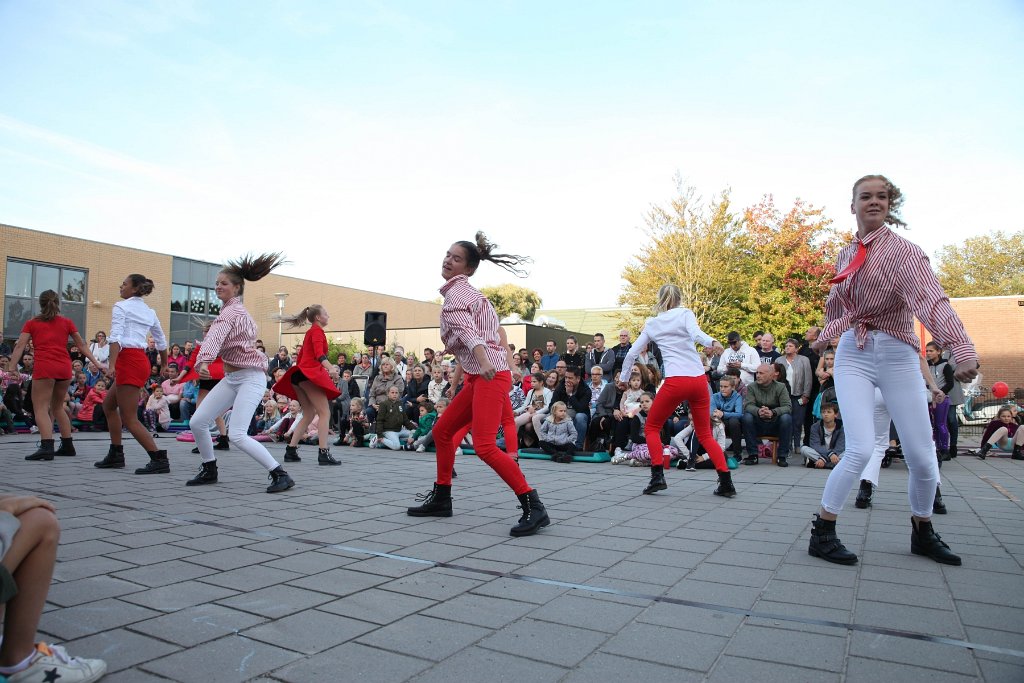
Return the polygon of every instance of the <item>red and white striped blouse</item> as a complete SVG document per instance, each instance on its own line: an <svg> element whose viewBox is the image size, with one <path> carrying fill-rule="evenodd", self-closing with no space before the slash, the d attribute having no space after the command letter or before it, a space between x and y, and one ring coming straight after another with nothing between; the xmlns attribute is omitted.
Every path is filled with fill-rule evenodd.
<svg viewBox="0 0 1024 683"><path fill-rule="evenodd" d="M456 275L449 280L439 290L444 298L440 319L440 329L441 337L447 351L453 353L462 365L465 372L476 375L481 374L481 368L473 352L475 346L484 345L488 360L497 372L509 370L506 351L502 348L498 332L499 321L494 308L486 298L470 284L466 275Z"/></svg>
<svg viewBox="0 0 1024 683"><path fill-rule="evenodd" d="M958 365L977 361L976 351L959 318L950 305L949 300L931 269L928 258L920 247L884 226L866 236L863 241L868 253L864 264L848 278L832 287L825 305L826 323L821 335L822 340L836 338L852 326L855 331L859 348L863 348L869 330L880 330L920 351L919 340L913 329L913 320L916 316L944 349L950 349ZM854 259L860 239L856 236L854 241L840 252L837 263L838 273Z"/></svg>
<svg viewBox="0 0 1024 683"><path fill-rule="evenodd" d="M223 359L224 363L239 368L262 368L265 372L269 364L266 355L255 347L258 330L254 321L245 308L240 297L234 297L225 303L204 339L195 363L211 363L219 356Z"/></svg>

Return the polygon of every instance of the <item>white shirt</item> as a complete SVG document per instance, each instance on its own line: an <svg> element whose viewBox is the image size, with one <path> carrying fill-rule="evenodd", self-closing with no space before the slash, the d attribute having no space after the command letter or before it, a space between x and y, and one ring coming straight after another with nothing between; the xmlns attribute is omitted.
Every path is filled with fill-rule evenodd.
<svg viewBox="0 0 1024 683"><path fill-rule="evenodd" d="M105 364L108 360L110 347L109 343L100 346L96 343L90 344L90 351L97 361Z"/></svg>
<svg viewBox="0 0 1024 683"><path fill-rule="evenodd" d="M146 305L140 297L132 297L119 302L114 306L111 329L108 338L108 343L118 343L122 349L127 348L145 349L148 345L148 336L152 334L157 350L163 351L167 349L167 342L160 323L155 311Z"/></svg>
<svg viewBox="0 0 1024 683"><path fill-rule="evenodd" d="M739 361L741 364L740 371L741 375L741 379L744 385L749 385L755 381L755 374L760 364L760 358L755 350L745 343L741 341L739 349L734 350L730 347L726 347L720 358L718 368L718 372L724 375L728 369L728 362Z"/></svg>
<svg viewBox="0 0 1024 683"><path fill-rule="evenodd" d="M697 352L695 344L699 343L704 346L710 346L715 340L701 330L692 311L681 306L664 312L647 320L643 330L624 359L620 376L621 382L628 382L635 360L651 341L656 342L661 352L666 377L693 377L705 375L702 355Z"/></svg>

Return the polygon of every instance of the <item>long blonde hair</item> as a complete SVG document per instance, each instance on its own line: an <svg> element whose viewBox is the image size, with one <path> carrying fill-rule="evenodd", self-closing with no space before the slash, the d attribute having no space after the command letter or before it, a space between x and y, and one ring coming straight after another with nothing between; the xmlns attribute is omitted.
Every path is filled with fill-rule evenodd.
<svg viewBox="0 0 1024 683"><path fill-rule="evenodd" d="M673 284L669 283L664 285L659 289L658 294L657 301L653 308L655 316L666 311L679 307L681 304L682 297L680 288Z"/></svg>

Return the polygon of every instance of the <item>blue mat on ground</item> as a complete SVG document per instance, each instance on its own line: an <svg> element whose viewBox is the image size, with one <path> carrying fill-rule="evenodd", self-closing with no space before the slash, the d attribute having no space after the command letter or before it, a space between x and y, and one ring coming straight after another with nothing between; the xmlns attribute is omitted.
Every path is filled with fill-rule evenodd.
<svg viewBox="0 0 1024 683"><path fill-rule="evenodd" d="M573 457L574 462L588 462L597 463L610 462L611 456L605 451L594 452L578 451ZM536 448L523 448L519 450L519 458L551 460L551 456Z"/></svg>

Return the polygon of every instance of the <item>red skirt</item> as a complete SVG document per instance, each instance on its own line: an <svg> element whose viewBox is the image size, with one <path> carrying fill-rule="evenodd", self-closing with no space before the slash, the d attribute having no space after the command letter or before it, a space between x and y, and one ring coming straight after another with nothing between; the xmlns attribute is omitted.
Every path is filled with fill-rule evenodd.
<svg viewBox="0 0 1024 683"><path fill-rule="evenodd" d="M148 357L142 349L134 348L126 348L120 350L117 356L115 366L115 384L119 386L124 385L136 387L143 387L150 376L151 368Z"/></svg>
<svg viewBox="0 0 1024 683"><path fill-rule="evenodd" d="M273 387L272 391L276 394L281 394L297 401L298 397L293 385L293 378L300 382L306 380L321 388L329 401L333 400L338 397L341 393L331 379L329 374L318 364L316 372L310 368L300 368L296 365L292 365Z"/></svg>

